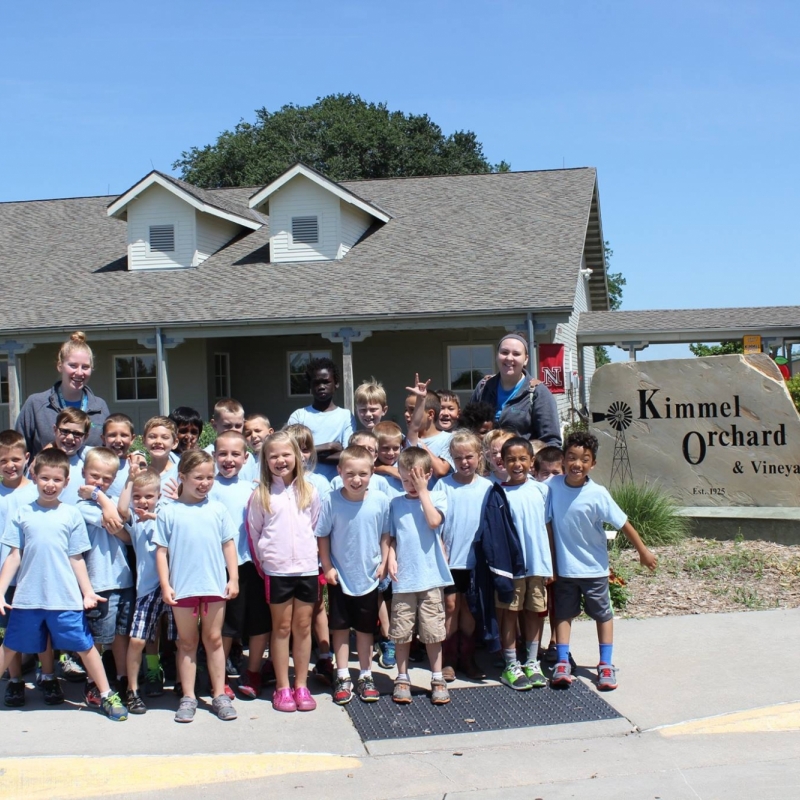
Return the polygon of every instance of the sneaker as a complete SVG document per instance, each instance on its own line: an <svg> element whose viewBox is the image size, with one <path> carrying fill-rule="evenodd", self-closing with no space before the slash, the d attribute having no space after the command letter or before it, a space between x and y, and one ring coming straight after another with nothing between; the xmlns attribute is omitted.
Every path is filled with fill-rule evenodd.
<svg viewBox="0 0 800 800"><path fill-rule="evenodd" d="M409 682L395 680L392 699L395 703L402 704L408 704L412 702L411 686Z"/></svg>
<svg viewBox="0 0 800 800"><path fill-rule="evenodd" d="M544 652L542 658L546 663L554 664L558 662L558 652L556 643L551 643L548 647Z"/></svg>
<svg viewBox="0 0 800 800"><path fill-rule="evenodd" d="M431 685L431 702L435 705L443 705L450 702L450 696L445 680L432 680Z"/></svg>
<svg viewBox="0 0 800 800"><path fill-rule="evenodd" d="M314 672L317 678L328 685L332 685L335 677L335 671L332 659L330 658L321 658L315 663Z"/></svg>
<svg viewBox="0 0 800 800"><path fill-rule="evenodd" d="M19 708L25 706L25 683L22 681L9 681L6 688L4 698L4 706L12 708Z"/></svg>
<svg viewBox="0 0 800 800"><path fill-rule="evenodd" d="M235 697L235 693L228 683L225 683L223 691L224 695L228 697L228 699L232 701Z"/></svg>
<svg viewBox="0 0 800 800"><path fill-rule="evenodd" d="M395 643L393 641L379 642L380 654L378 660L380 666L385 669L391 669L396 667Z"/></svg>
<svg viewBox="0 0 800 800"><path fill-rule="evenodd" d="M506 669L500 674L500 682L517 691L525 691L533 688L532 684L523 670L519 662L516 661L511 664L506 666Z"/></svg>
<svg viewBox="0 0 800 800"><path fill-rule="evenodd" d="M297 711L297 705L291 688L287 687L282 689L276 689L273 696L272 701L273 708L278 711L285 712L292 712Z"/></svg>
<svg viewBox="0 0 800 800"><path fill-rule="evenodd" d="M163 669L160 665L157 667L146 671L144 679L144 692L145 696L150 697L162 696L164 692L165 673Z"/></svg>
<svg viewBox="0 0 800 800"><path fill-rule="evenodd" d="M271 659L266 659L261 669L261 677L263 685L272 685L276 683L276 676L273 663Z"/></svg>
<svg viewBox="0 0 800 800"><path fill-rule="evenodd" d="M104 714L110 719L114 721L123 721L127 719L128 715L128 711L117 693L112 693L107 697L101 699L101 707Z"/></svg>
<svg viewBox="0 0 800 800"><path fill-rule="evenodd" d="M463 671L469 680L477 681L481 681L486 678L486 674L477 663L474 658L470 658L464 666Z"/></svg>
<svg viewBox="0 0 800 800"><path fill-rule="evenodd" d="M293 693L297 710L303 712L315 710L317 706L316 702L310 693L307 687L297 687Z"/></svg>
<svg viewBox="0 0 800 800"><path fill-rule="evenodd" d="M230 678L240 678L240 671L233 659L229 657L226 661L226 675Z"/></svg>
<svg viewBox="0 0 800 800"><path fill-rule="evenodd" d="M99 690L94 682L87 680L84 689L84 697L87 704L92 706L99 707L102 705L103 700Z"/></svg>
<svg viewBox="0 0 800 800"><path fill-rule="evenodd" d="M62 677L69 682L84 682L87 677L85 670L77 657L70 653L63 653L59 659L59 665Z"/></svg>
<svg viewBox="0 0 800 800"><path fill-rule="evenodd" d="M334 681L332 692L332 698L334 703L341 706L348 704L353 699L353 686L350 678L341 678L337 676Z"/></svg>
<svg viewBox="0 0 800 800"><path fill-rule="evenodd" d="M555 686L568 688L571 684L573 680L571 666L569 662L558 662L553 671L551 678L551 685Z"/></svg>
<svg viewBox="0 0 800 800"><path fill-rule="evenodd" d="M253 672L247 669L239 681L238 690L241 695L248 699L255 699L260 694L262 686L262 678L260 672Z"/></svg>
<svg viewBox="0 0 800 800"><path fill-rule="evenodd" d="M356 691L360 700L368 703L377 702L380 697L380 693L376 686L372 675L358 678Z"/></svg>
<svg viewBox="0 0 800 800"><path fill-rule="evenodd" d="M193 721L197 707L197 699L185 696L181 700L178 708L174 717L174 721L181 723L189 723Z"/></svg>
<svg viewBox="0 0 800 800"><path fill-rule="evenodd" d="M142 715L147 712L147 707L138 691L128 690L126 694L125 704L130 714Z"/></svg>
<svg viewBox="0 0 800 800"><path fill-rule="evenodd" d="M456 676L455 669L451 666L445 666L442 670L442 674L445 682L452 682L456 680Z"/></svg>
<svg viewBox="0 0 800 800"><path fill-rule="evenodd" d="M535 661L529 661L524 664L522 668L525 675L529 680L532 686L536 688L540 688L547 685L547 679L543 672L539 660Z"/></svg>
<svg viewBox="0 0 800 800"><path fill-rule="evenodd" d="M616 669L613 665L605 663L601 663L597 665L598 679L597 688L602 691L609 691L617 688Z"/></svg>
<svg viewBox="0 0 800 800"><path fill-rule="evenodd" d="M231 721L237 719L238 715L229 697L225 694L221 694L212 700L212 709L220 720L227 721Z"/></svg>
<svg viewBox="0 0 800 800"><path fill-rule="evenodd" d="M64 703L65 698L57 677L52 679L41 680L38 685L43 693L43 698L46 705L59 705Z"/></svg>

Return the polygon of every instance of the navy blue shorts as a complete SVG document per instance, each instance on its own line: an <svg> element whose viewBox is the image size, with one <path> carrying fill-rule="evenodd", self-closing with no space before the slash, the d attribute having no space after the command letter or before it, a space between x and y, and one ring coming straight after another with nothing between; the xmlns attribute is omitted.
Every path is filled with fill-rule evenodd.
<svg viewBox="0 0 800 800"><path fill-rule="evenodd" d="M91 649L94 645L91 633L83 611L72 611L16 608L6 630L4 645L11 650L24 653L40 653L46 651L48 635L55 649L81 653Z"/></svg>

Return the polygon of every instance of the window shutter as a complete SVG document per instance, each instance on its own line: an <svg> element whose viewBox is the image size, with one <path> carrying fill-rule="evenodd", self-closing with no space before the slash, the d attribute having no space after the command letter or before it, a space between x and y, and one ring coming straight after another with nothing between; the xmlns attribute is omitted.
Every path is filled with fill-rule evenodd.
<svg viewBox="0 0 800 800"><path fill-rule="evenodd" d="M174 233L174 225L155 225L149 227L149 242L151 251L166 252L172 252L175 250Z"/></svg>
<svg viewBox="0 0 800 800"><path fill-rule="evenodd" d="M318 242L318 216L301 216L299 217L292 217L292 239L294 244L314 244Z"/></svg>

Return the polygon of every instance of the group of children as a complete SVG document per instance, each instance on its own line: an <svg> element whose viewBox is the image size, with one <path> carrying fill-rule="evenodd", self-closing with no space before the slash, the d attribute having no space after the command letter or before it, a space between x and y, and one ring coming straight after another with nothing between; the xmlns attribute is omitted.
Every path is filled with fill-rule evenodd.
<svg viewBox="0 0 800 800"><path fill-rule="evenodd" d="M0 608L7 617L0 666L9 668L5 704L18 707L26 701L19 654L37 653L41 665L37 683L49 705L64 701L55 672L55 649L66 667L86 674L85 699L116 721L147 712L146 698L164 693L164 672L160 657L174 647L180 700L175 720L188 723L195 717L198 652L202 652L211 686L212 710L222 720L234 720L231 656L243 643L250 651L236 687L242 697L253 699L274 681L273 708L286 712L313 710L317 705L307 686L314 637L317 643L316 676L331 683L334 703L375 702L380 696L371 672L375 635L379 635L379 664L397 670L392 699L399 704L412 702L409 661L420 658L417 642L425 647L431 669L431 703L449 703L448 684L460 669L472 680L486 677L474 658L477 643L498 638L505 659L500 681L518 691L546 685L540 661L544 621L550 608L551 642L544 655L555 662L551 685L570 686L569 624L582 610L596 620L600 645L598 688L616 688L604 521L620 529L637 549L642 563L653 569L656 561L607 491L588 478L596 459L597 439L583 432L570 435L563 452L493 428L492 409L460 408L456 394L432 391L417 378L409 388L405 409L406 433L389 419L385 391L374 380L355 391L356 418L333 403L340 376L331 359L314 359L307 370L313 404L293 413L286 428L275 432L264 414L247 415L237 400L218 401L211 421L217 439L203 451L197 447L203 424L198 412L185 408L148 420L142 432L143 453L131 451L135 428L129 417L116 413L105 420L101 447L81 448L90 423L84 412L68 406L57 416L53 444L29 462L24 439L14 431L0 432ZM349 669L351 631L355 631L359 673L354 682ZM100 656L113 653L114 691ZM517 655L520 631L526 647L523 659Z"/></svg>

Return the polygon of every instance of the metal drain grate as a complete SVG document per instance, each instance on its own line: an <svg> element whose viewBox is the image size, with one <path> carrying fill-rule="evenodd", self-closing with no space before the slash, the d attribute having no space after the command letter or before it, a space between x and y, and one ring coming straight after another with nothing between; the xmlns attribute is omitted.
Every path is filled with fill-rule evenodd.
<svg viewBox="0 0 800 800"><path fill-rule="evenodd" d="M383 695L377 703L365 704L356 698L346 707L362 741L500 730L622 718L620 714L581 681L576 680L568 690L546 689L516 692L504 686L488 686L450 690L451 702L444 706L433 706L425 692L418 689L411 704L403 706L394 703L389 695Z"/></svg>

